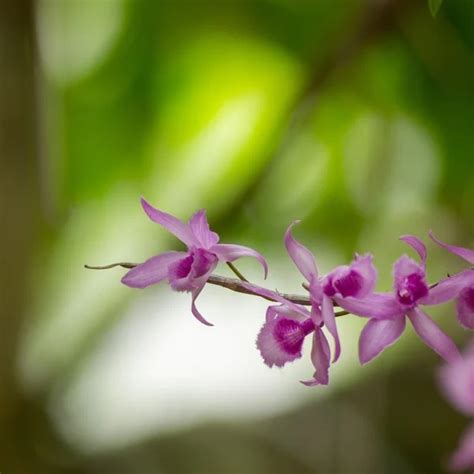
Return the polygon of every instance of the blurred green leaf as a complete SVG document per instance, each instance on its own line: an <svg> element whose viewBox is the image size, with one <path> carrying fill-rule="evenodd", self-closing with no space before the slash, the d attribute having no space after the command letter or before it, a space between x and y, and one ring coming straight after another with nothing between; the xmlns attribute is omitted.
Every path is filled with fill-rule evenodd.
<svg viewBox="0 0 474 474"><path fill-rule="evenodd" d="M438 12L441 6L443 0L428 0L429 7L432 15L435 16Z"/></svg>

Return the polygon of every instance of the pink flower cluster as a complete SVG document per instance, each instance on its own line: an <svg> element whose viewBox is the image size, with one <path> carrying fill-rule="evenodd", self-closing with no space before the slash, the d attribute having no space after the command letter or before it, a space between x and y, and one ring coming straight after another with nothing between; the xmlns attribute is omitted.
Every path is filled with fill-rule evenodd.
<svg viewBox="0 0 474 474"><path fill-rule="evenodd" d="M450 364L456 363L462 358L455 344L424 311L424 307L436 305L452 300L456 300L458 321L466 328L474 329L474 269L470 268L429 287L426 277L427 250L423 242L415 236L407 235L400 238L418 254L419 262L403 254L393 265L393 291L384 293L375 291L377 272L370 254L356 256L350 264L338 266L324 276L319 274L314 255L291 235L295 222L285 232L284 242L289 255L305 279L310 301L309 307L294 303L277 292L243 281L240 285L249 292L277 302L267 309L265 321L257 337L257 346L266 365L280 367L301 357L304 339L308 336L312 337L311 359L315 369L312 378L302 383L311 386L328 384L330 365L339 359L341 348L336 321L335 305L356 316L369 318L359 338L359 358L362 365L372 360L388 347L396 342L404 331L408 319L421 340ZM187 223L153 207L142 198L142 206L149 217L179 238L187 247L187 252L167 252L153 257L132 269L123 277L122 283L140 289L167 279L173 290L190 292L192 296L191 312L202 323L210 325L196 308L195 301L219 262L231 262L246 255L256 258L263 267L266 276L268 270L266 261L261 254L250 248L238 245L219 243L219 236L210 230L204 210L196 212ZM438 240L430 233L431 238L440 246L474 264L474 251L446 244ZM332 354L326 331L334 341Z"/></svg>
<svg viewBox="0 0 474 474"><path fill-rule="evenodd" d="M187 251L171 251L153 257L141 264L117 264L132 268L121 280L126 286L142 288L167 280L173 290L191 292L191 312L201 322L210 325L198 310L195 301L207 282L219 284L233 290L263 297L273 302L267 309L264 323L257 337L257 347L266 365L280 367L301 357L305 337L312 336L311 360L315 370L312 377L302 383L308 386L327 385L329 381L329 367L340 358L341 348L336 321L335 307L341 308L343 314L352 314L369 319L359 338L359 359L362 364L371 361L400 338L408 320L422 341L448 363L440 372L440 383L446 397L462 413L472 418L474 414L474 344L462 356L454 343L425 312L424 308L455 300L458 321L465 329L474 329L474 268L469 268L431 285L427 283L426 270L427 250L425 244L415 236L407 235L399 237L417 253L418 262L404 254L393 264L393 289L389 292L376 292L377 273L371 254L357 255L349 265L338 266L325 275L320 275L314 255L291 235L295 222L288 227L283 239L288 253L306 281L303 285L308 293L307 297L290 297L248 282L230 263L241 257L249 256L254 258L263 266L265 278L269 269L263 255L252 249L239 245L219 243L219 236L210 230L204 209L196 212L187 223L153 207L142 198L142 206L149 218L171 232L187 246ZM474 467L474 425L470 425L461 439L459 446L450 459L450 467L456 471ZM431 239L438 245L474 266L474 251L441 242L430 232ZM217 277L212 274L219 262L229 263L241 281ZM327 335L334 341L331 350Z"/></svg>

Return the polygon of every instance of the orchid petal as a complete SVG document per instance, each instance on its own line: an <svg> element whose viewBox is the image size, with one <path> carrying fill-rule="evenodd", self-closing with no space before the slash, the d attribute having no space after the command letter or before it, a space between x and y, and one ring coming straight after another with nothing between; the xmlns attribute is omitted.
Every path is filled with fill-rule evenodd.
<svg viewBox="0 0 474 474"><path fill-rule="evenodd" d="M301 221L294 221L288 228L285 234L285 238L284 239L286 248L290 256L297 267L306 279L310 282L313 277L317 277L318 273L314 256L306 247L293 238L291 231L292 231L293 226Z"/></svg>
<svg viewBox="0 0 474 474"><path fill-rule="evenodd" d="M240 285L249 291L266 299L279 302L296 313L301 315L306 318L311 317L311 314L307 309L292 302L286 299L278 293L258 286L247 282L240 282Z"/></svg>
<svg viewBox="0 0 474 474"><path fill-rule="evenodd" d="M469 417L474 417L474 343L470 348L464 352L462 358L453 363L443 366L439 372L439 380L441 387L446 399L448 399L458 411Z"/></svg>
<svg viewBox="0 0 474 474"><path fill-rule="evenodd" d="M430 288L427 296L419 300L419 303L426 305L437 305L448 301L457 297L463 289L471 285L474 285L474 271L469 269L440 281L434 287Z"/></svg>
<svg viewBox="0 0 474 474"><path fill-rule="evenodd" d="M399 238L399 239L403 241L412 247L418 254L423 264L424 265L425 265L427 257L427 252L425 244L418 238L416 236L410 235L404 235Z"/></svg>
<svg viewBox="0 0 474 474"><path fill-rule="evenodd" d="M201 286L201 287L192 291L192 300L191 309L192 313L196 318L199 321L203 324L209 326L213 326L213 324L207 321L202 315L197 308L195 304L195 302L197 298L201 292L204 287L204 285Z"/></svg>
<svg viewBox="0 0 474 474"><path fill-rule="evenodd" d="M330 350L328 342L324 334L320 328L316 328L313 337L313 344L311 354L312 362L316 370L314 374L314 379L307 381L302 381L303 384L308 386L323 385L327 385L329 381L329 377L328 372L330 364Z"/></svg>
<svg viewBox="0 0 474 474"><path fill-rule="evenodd" d="M322 284L325 294L330 296L362 298L373 292L375 285L377 276L377 272L372 262L372 256L368 254L364 256L357 255L353 262L349 265L338 266L325 277Z"/></svg>
<svg viewBox="0 0 474 474"><path fill-rule="evenodd" d="M159 224L173 234L180 240L188 246L196 245L197 243L189 226L189 225L183 222L177 218L169 214L155 208L142 197L141 202L142 206L145 212L151 220Z"/></svg>
<svg viewBox="0 0 474 474"><path fill-rule="evenodd" d="M219 242L219 236L216 232L211 231L208 223L205 210L201 209L194 214L189 221L189 226L194 237L195 241L197 241L203 248L208 249Z"/></svg>
<svg viewBox="0 0 474 474"><path fill-rule="evenodd" d="M425 270L422 266L412 259L406 255L402 255L394 264L393 269L393 275L396 283L401 280L413 274L425 275Z"/></svg>
<svg viewBox="0 0 474 474"><path fill-rule="evenodd" d="M429 294L429 289L426 283L425 268L407 256L404 255L395 262L393 267L394 289L396 296L400 304L411 307L419 300L425 297Z"/></svg>
<svg viewBox="0 0 474 474"><path fill-rule="evenodd" d="M307 315L303 315L297 312L285 305L282 304L278 305L272 305L267 308L266 315L266 321L272 320L278 317L282 316L286 318L301 322L307 319L308 317Z"/></svg>
<svg viewBox="0 0 474 474"><path fill-rule="evenodd" d="M435 237L431 230L429 233L430 238L437 244L452 253L462 258L469 263L474 265L474 250L469 249L462 247L451 245L441 241Z"/></svg>
<svg viewBox="0 0 474 474"><path fill-rule="evenodd" d="M253 257L257 259L262 266L264 270L264 278L266 278L268 273L268 266L266 261L264 257L259 253L251 248L239 245L229 244L217 244L212 246L209 250L217 255L220 260L226 262L232 262L242 257Z"/></svg>
<svg viewBox="0 0 474 474"><path fill-rule="evenodd" d="M471 287L464 288L460 294L457 303L457 314L458 320L462 326L468 329L474 329L474 286L469 286Z"/></svg>
<svg viewBox="0 0 474 474"><path fill-rule="evenodd" d="M451 470L456 471L463 471L474 468L474 424L471 424L461 437L459 444L455 452L451 456L449 462L449 466Z"/></svg>
<svg viewBox="0 0 474 474"><path fill-rule="evenodd" d="M391 319L404 314L405 310L399 304L393 294L383 293L373 293L361 299L351 297L343 298L334 297L334 299L339 306L345 310L355 315L378 319Z"/></svg>
<svg viewBox="0 0 474 474"><path fill-rule="evenodd" d="M157 283L168 277L169 270L169 266L180 259L187 255L183 252L168 252L152 257L143 263L133 268L127 272L121 280L122 283L130 287L137 288L144 288Z"/></svg>
<svg viewBox="0 0 474 474"><path fill-rule="evenodd" d="M177 291L191 291L199 289L205 284L217 265L218 260L214 253L212 253L202 248L197 248L190 251L185 258L175 262L169 266L169 281L172 288Z"/></svg>
<svg viewBox="0 0 474 474"><path fill-rule="evenodd" d="M313 321L317 326L321 326L323 322L321 311L321 306L322 300L324 296L323 290L320 282L316 277L312 277L309 283L309 290L311 306L311 317Z"/></svg>
<svg viewBox="0 0 474 474"><path fill-rule="evenodd" d="M434 322L434 321L418 308L409 311L407 315L419 337L431 348L449 363L457 362L461 357L458 349L454 343Z"/></svg>
<svg viewBox="0 0 474 474"><path fill-rule="evenodd" d="M405 328L405 316L400 316L390 320L382 320L372 319L366 324L361 333L359 341L359 359L362 365L371 361L385 349L393 344L399 339Z"/></svg>
<svg viewBox="0 0 474 474"><path fill-rule="evenodd" d="M372 261L373 259L372 255L368 254L361 256L357 255L354 261L351 263L350 268L360 274L362 278L362 285L357 295L354 295L358 298L363 298L374 290L377 277L377 271Z"/></svg>
<svg viewBox="0 0 474 474"><path fill-rule="evenodd" d="M323 321L325 325L334 339L335 348L333 362L337 361L340 355L341 350L340 341L337 328L335 315L333 301L328 297L326 296L323 298L321 310Z"/></svg>
<svg viewBox="0 0 474 474"><path fill-rule="evenodd" d="M279 317L265 321L258 335L256 344L266 365L270 367L274 366L283 367L287 362L291 362L301 357L301 351L303 342L305 335L300 323L291 319Z"/></svg>

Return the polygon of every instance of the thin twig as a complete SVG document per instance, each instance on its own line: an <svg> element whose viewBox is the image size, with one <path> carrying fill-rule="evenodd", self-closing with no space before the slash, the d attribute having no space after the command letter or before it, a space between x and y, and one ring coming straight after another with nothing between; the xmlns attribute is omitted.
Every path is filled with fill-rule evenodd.
<svg viewBox="0 0 474 474"><path fill-rule="evenodd" d="M234 274L242 281L247 282L249 282L244 276L237 268L234 264L230 262L226 262L228 267L229 267Z"/></svg>
<svg viewBox="0 0 474 474"><path fill-rule="evenodd" d="M238 293L251 295L260 297L269 301L276 302L272 298L263 296L248 289L242 285L242 282L248 282L238 270L232 264L228 264L235 269L234 273L238 275L240 274L240 279L224 277L217 275L212 275L208 278L207 283L225 288ZM310 306L311 302L308 296L284 293L279 293L283 298L293 303L305 306ZM122 267L128 269L135 268L138 264L127 262L120 262L101 266L84 265L85 269L100 270L104 270L116 267ZM343 310L335 312L336 317L342 316L350 314L350 312ZM430 290L439 284L438 282L429 285ZM307 285L303 282L303 286L306 290Z"/></svg>
<svg viewBox="0 0 474 474"><path fill-rule="evenodd" d="M242 285L242 281L248 282L246 279L242 280L215 275L212 275L208 278L207 283L214 285L223 287L235 292L241 293L260 297L269 301L276 301L270 298L262 296L249 290ZM138 264L126 262L120 262L107 265L99 266L85 265L85 268L93 270L104 270L116 267L122 267L128 269L134 268ZM309 297L302 295L279 293L284 298L294 303L306 306L310 306L311 304ZM350 313L343 311L338 311L334 314L337 316L342 316Z"/></svg>
<svg viewBox="0 0 474 474"><path fill-rule="evenodd" d="M212 275L208 278L207 283L223 287L235 292L257 296L259 296L270 301L275 301L275 300L261 296L249 290L242 285L242 281L247 282L247 280L242 280L234 278L230 278L217 275ZM129 269L136 267L138 264L126 262L120 262L102 266L97 266L85 265L85 268L95 270L104 270L116 267L121 267ZM299 295L280 293L282 297L294 303L307 306L311 305L309 297L303 295Z"/></svg>
<svg viewBox="0 0 474 474"><path fill-rule="evenodd" d="M85 265L83 266L87 269L98 270L102 270L109 269L120 266L121 267L129 269L136 267L138 264L126 262L118 262L120 263L115 263L103 266L97 266Z"/></svg>

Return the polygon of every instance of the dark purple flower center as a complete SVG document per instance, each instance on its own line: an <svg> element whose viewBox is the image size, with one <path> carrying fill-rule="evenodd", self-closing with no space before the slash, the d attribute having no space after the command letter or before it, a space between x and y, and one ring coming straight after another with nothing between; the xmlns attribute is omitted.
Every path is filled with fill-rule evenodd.
<svg viewBox="0 0 474 474"><path fill-rule="evenodd" d="M278 320L273 331L274 337L282 350L291 355L295 355L300 354L304 338L307 334L311 333L315 328L313 321L309 318L302 323L289 319L283 318Z"/></svg>
<svg viewBox="0 0 474 474"><path fill-rule="evenodd" d="M187 256L170 266L170 272L173 279L180 279L188 277L192 273L193 278L197 278L207 273L215 262L217 258L214 254L199 248L191 251Z"/></svg>
<svg viewBox="0 0 474 474"><path fill-rule="evenodd" d="M194 259L194 255L190 255L180 260L174 265L172 269L173 271L173 277L177 279L179 279L184 278L188 276L191 270Z"/></svg>
<svg viewBox="0 0 474 474"><path fill-rule="evenodd" d="M470 286L472 287L465 288L462 292L462 298L464 302L470 310L474 312L474 287Z"/></svg>
<svg viewBox="0 0 474 474"><path fill-rule="evenodd" d="M357 296L361 289L363 284L363 278L356 270L351 270L336 278L329 278L327 282L324 287L324 292L327 296L331 297L338 293L343 297Z"/></svg>
<svg viewBox="0 0 474 474"><path fill-rule="evenodd" d="M324 286L323 290L324 294L325 294L330 297L334 296L336 292L336 290L331 279L328 279L328 280Z"/></svg>
<svg viewBox="0 0 474 474"><path fill-rule="evenodd" d="M413 273L404 278L399 286L397 293L398 299L402 304L407 305L412 305L416 303L416 301L428 294L428 288L426 284L422 275L417 273Z"/></svg>
<svg viewBox="0 0 474 474"><path fill-rule="evenodd" d="M362 288L363 282L363 277L359 273L354 270L350 270L347 274L338 279L333 282L333 284L336 289L343 297L356 296Z"/></svg>
<svg viewBox="0 0 474 474"><path fill-rule="evenodd" d="M171 286L178 291L190 291L198 287L202 282L198 281L200 277L204 277L209 271L213 269L217 261L217 255L200 248L190 250L186 256L170 265L168 271L168 275Z"/></svg>
<svg viewBox="0 0 474 474"><path fill-rule="evenodd" d="M193 268L195 272L195 277L199 277L207 273L216 261L217 259L216 255L203 249L199 248L193 251L194 260L193 264Z"/></svg>

